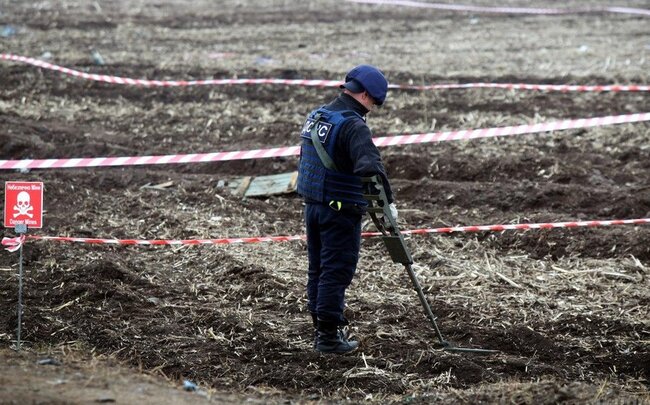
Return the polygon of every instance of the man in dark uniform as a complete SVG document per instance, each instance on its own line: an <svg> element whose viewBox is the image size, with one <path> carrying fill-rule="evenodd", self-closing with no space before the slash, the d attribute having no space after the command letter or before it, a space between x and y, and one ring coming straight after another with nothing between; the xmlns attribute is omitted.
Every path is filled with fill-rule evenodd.
<svg viewBox="0 0 650 405"><path fill-rule="evenodd" d="M382 72L370 65L361 65L352 69L346 76L342 94L330 103L311 112L304 125L301 134L302 142L298 181L298 191L304 198L309 261L307 289L308 304L316 330L315 343L316 350L323 353L345 353L355 350L359 342L349 340L342 328L349 323L343 315L345 292L352 280L358 262L360 246L361 222L367 203L363 197L363 187L360 177L378 175L382 178L393 215L397 216L391 190L379 152L372 140L372 134L365 121L366 114L377 106L382 105L386 98L388 83Z"/></svg>

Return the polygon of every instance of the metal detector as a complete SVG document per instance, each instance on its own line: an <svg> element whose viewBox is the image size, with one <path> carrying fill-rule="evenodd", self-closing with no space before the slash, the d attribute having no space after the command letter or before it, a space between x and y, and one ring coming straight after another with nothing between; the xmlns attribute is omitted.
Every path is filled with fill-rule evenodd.
<svg viewBox="0 0 650 405"><path fill-rule="evenodd" d="M485 354L496 353L499 351L495 350L476 348L465 348L456 346L445 340L437 324L436 319L419 283L415 273L412 268L413 260L403 237L397 225L397 221L392 215L390 211L389 204L380 176L373 176L371 177L362 177L366 192L363 197L368 201L367 211L373 222L377 228L382 234L382 239L387 248L393 262L403 264L417 293L421 304L435 331L443 350L454 352L464 352Z"/></svg>

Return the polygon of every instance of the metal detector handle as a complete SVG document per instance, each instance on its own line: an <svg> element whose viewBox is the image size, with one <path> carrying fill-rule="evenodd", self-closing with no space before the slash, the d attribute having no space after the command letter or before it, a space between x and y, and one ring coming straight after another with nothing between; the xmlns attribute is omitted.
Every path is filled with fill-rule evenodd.
<svg viewBox="0 0 650 405"><path fill-rule="evenodd" d="M403 237L397 225L397 221L393 216L390 209L388 199L380 177L377 175L374 176L361 178L366 186L367 193L363 196L368 202L367 212L375 225L382 234L382 238L389 252L393 262L408 265L412 264L413 260ZM377 216L381 213L381 217Z"/></svg>
<svg viewBox="0 0 650 405"><path fill-rule="evenodd" d="M368 202L368 212L378 229L383 233L391 232L397 230L397 222L390 211L388 199L381 177L378 174L370 177L362 177L362 181L366 188L367 193L363 195ZM377 216L377 214L382 214L381 221Z"/></svg>

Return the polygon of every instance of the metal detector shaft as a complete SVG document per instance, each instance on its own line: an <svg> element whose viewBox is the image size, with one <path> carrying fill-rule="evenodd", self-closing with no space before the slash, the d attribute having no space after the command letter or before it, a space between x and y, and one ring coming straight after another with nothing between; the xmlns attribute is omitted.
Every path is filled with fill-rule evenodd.
<svg viewBox="0 0 650 405"><path fill-rule="evenodd" d="M445 346L447 345L437 324L436 319L427 300L424 294L420 284L412 268L411 264L404 264L405 267L413 285L416 291L417 291L418 297L424 309L427 316L430 320L433 326L439 340L441 344Z"/></svg>

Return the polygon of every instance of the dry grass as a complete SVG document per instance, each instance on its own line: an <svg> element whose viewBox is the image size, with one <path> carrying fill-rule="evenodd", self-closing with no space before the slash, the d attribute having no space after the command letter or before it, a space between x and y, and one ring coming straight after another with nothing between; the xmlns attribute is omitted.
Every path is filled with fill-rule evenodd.
<svg viewBox="0 0 650 405"><path fill-rule="evenodd" d="M647 400L647 350L650 334L647 227L576 230L562 229L513 233L408 237L417 273L447 339L464 346L500 349L500 354L484 357L442 352L401 266L391 263L379 239L364 240L358 274L348 294L348 315L363 349L354 356L331 358L314 355L304 292L306 255L304 242L268 244L161 248L89 246L37 242L26 245L28 275L25 326L29 345L42 345L74 363L86 353L94 378L114 377L104 367L115 359L175 382L187 377L209 388L276 399L386 402L509 403L587 403ZM515 81L593 84L647 82L646 19L619 15L528 17L479 16L346 4L328 0L318 3L228 1L217 10L208 2L154 4L113 2L89 8L80 2L17 3L4 1L0 23L23 22L21 34L3 43L3 51L33 56L52 51L55 63L90 71L133 77L182 79L213 77L299 77L337 79L354 63L374 63L384 68L393 82ZM647 125L640 124L516 137L391 148L382 151L395 188L404 228L643 216L649 211ZM139 89L84 82L23 66L2 64L1 121L8 133L0 134L2 158L57 157L203 152L296 144L295 131L308 109L334 96L337 90L273 86L178 89ZM278 173L295 169L296 159L271 159L263 161L200 165L6 173L9 179L42 179L47 185L46 233L73 236L177 239L302 234L301 201L294 196L240 200L218 185L234 176ZM369 118L376 135L513 125L562 119L648 111L647 94L576 94L473 90L436 92L391 92L388 104ZM14 256L0 255L0 325L11 325L15 295ZM88 49L96 46L109 64L89 66ZM0 341L9 346L13 325L0 330ZM172 185L160 190L142 186L168 182ZM351 48L361 35L365 41L362 49ZM334 17L318 13L329 6Z"/></svg>

